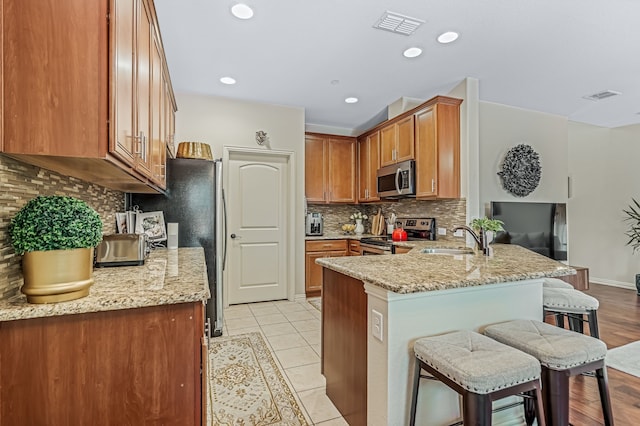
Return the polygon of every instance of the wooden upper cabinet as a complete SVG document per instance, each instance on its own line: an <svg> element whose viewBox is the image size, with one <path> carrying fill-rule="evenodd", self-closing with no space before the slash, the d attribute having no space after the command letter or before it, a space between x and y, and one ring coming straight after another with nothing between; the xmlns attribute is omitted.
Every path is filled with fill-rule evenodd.
<svg viewBox="0 0 640 426"><path fill-rule="evenodd" d="M421 198L460 198L460 135L459 106L462 100L445 97L436 97L430 105L415 114L416 145L416 197Z"/></svg>
<svg viewBox="0 0 640 426"><path fill-rule="evenodd" d="M314 136L307 135L305 139L305 193L307 202L325 202L325 146L323 138Z"/></svg>
<svg viewBox="0 0 640 426"><path fill-rule="evenodd" d="M358 145L358 202L364 202L379 201L377 190L377 171L380 167L380 131L377 131L359 140Z"/></svg>
<svg viewBox="0 0 640 426"><path fill-rule="evenodd" d="M380 165L384 166L415 158L414 153L414 116L410 115L392 123L380 129Z"/></svg>
<svg viewBox="0 0 640 426"><path fill-rule="evenodd" d="M134 32L138 1L134 0L119 0L114 2L111 13L113 17L112 39L114 43L113 50L113 72L112 76L113 88L112 94L113 98L112 106L119 105L112 112L112 118L113 136L110 140L110 151L121 160L134 167L136 159L135 151L137 142L134 132L135 127L134 108L136 99L134 95L135 73L135 49L136 40Z"/></svg>
<svg viewBox="0 0 640 426"><path fill-rule="evenodd" d="M356 142L355 138L342 137L314 134L305 136L305 194L308 202L315 203L329 203L333 202L340 203L356 203Z"/></svg>
<svg viewBox="0 0 640 426"><path fill-rule="evenodd" d="M153 91L159 84L154 75L167 68L160 40L154 6L152 0L41 0L37 2L18 0L2 0L2 12L3 114L4 131L0 147L5 154L25 162L117 190L132 192L157 192L164 189L164 168L155 162L163 159L152 138L159 133L165 113L158 113L162 107L156 103L165 101Z"/></svg>
<svg viewBox="0 0 640 426"><path fill-rule="evenodd" d="M327 161L329 181L328 184L329 202L337 202L356 203L356 143L355 139L348 140L338 139L339 140L328 139L328 156Z"/></svg>

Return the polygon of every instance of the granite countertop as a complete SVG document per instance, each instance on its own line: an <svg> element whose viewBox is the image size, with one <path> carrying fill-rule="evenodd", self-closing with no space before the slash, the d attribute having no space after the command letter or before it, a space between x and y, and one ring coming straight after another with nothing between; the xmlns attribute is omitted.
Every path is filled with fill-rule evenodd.
<svg viewBox="0 0 640 426"><path fill-rule="evenodd" d="M425 254L419 252L423 248L430 247L459 248L465 246L453 241L435 241L433 242L406 242L405 245L415 247L411 252L404 254L369 256L358 256L316 259L316 263L322 266L368 283L376 285L390 291L403 294L492 284L497 283L576 274L575 270L568 266L516 245L493 244L494 254L490 257L481 254L457 255Z"/></svg>
<svg viewBox="0 0 640 426"><path fill-rule="evenodd" d="M94 283L90 288L89 296L71 301L48 304L31 304L26 301L26 297L22 294L0 301L0 321L5 321L115 310L202 301L206 301L210 296L203 248L180 248L176 250L157 249L151 252L144 265L139 266L95 268L93 273Z"/></svg>

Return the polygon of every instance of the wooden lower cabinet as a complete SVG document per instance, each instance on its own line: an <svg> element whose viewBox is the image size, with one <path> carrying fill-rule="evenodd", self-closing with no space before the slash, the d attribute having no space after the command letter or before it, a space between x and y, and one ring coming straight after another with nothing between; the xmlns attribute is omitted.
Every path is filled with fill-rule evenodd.
<svg viewBox="0 0 640 426"><path fill-rule="evenodd" d="M305 256L305 292L307 297L311 297L320 296L322 290L323 268L314 261L319 258L348 256L347 240L317 240L315 241L306 241Z"/></svg>
<svg viewBox="0 0 640 426"><path fill-rule="evenodd" d="M556 277L572 285L575 289L580 290L589 290L589 269L585 267L570 266L576 270L576 275L571 275Z"/></svg>
<svg viewBox="0 0 640 426"><path fill-rule="evenodd" d="M0 323L0 425L141 425L145 424L168 425L202 425L203 402L207 390L202 390L201 368L206 371L203 364L204 305L200 302L12 321Z"/></svg>
<svg viewBox="0 0 640 426"><path fill-rule="evenodd" d="M413 249L412 247L396 246L395 249L395 254L404 254L409 252Z"/></svg>
<svg viewBox="0 0 640 426"><path fill-rule="evenodd" d="M367 426L367 295L364 290L363 282L331 270L324 269L324 287L322 305L322 325L321 370L326 379L326 394L350 426ZM391 418L388 424L395 424ZM372 420L370 424L377 423Z"/></svg>
<svg viewBox="0 0 640 426"><path fill-rule="evenodd" d="M362 255L361 247L360 245L360 241L358 240L348 240L349 257L350 256L358 256Z"/></svg>

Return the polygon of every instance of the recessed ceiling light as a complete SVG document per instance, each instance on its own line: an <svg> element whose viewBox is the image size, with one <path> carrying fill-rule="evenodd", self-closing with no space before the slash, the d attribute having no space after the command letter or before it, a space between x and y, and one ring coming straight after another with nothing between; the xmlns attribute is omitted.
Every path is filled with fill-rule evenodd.
<svg viewBox="0 0 640 426"><path fill-rule="evenodd" d="M450 43L456 40L459 36L459 34L455 32L450 31L444 33L439 36L438 35L437 41L443 44Z"/></svg>
<svg viewBox="0 0 640 426"><path fill-rule="evenodd" d="M422 54L422 49L417 47L410 47L403 52L403 55L408 58L414 58Z"/></svg>
<svg viewBox="0 0 640 426"><path fill-rule="evenodd" d="M220 82L227 85L232 85L236 83L236 81L234 78L230 77L226 76L228 77L224 77L220 78Z"/></svg>
<svg viewBox="0 0 640 426"><path fill-rule="evenodd" d="M239 3L232 6L231 11L233 15L239 19L244 19L242 20L250 19L253 17L254 13L252 9L247 5L242 3Z"/></svg>
<svg viewBox="0 0 640 426"><path fill-rule="evenodd" d="M345 100L345 102L351 104L359 102L357 97L347 97Z"/></svg>

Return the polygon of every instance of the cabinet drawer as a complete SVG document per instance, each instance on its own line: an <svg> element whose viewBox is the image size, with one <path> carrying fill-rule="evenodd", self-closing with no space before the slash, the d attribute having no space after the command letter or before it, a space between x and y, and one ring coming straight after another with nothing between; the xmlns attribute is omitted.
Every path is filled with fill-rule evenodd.
<svg viewBox="0 0 640 426"><path fill-rule="evenodd" d="M360 255L360 241L356 240L349 240L348 245L349 247L349 251L351 255Z"/></svg>
<svg viewBox="0 0 640 426"><path fill-rule="evenodd" d="M346 240L320 240L316 241L306 241L306 252L317 251L326 251L347 250Z"/></svg>

